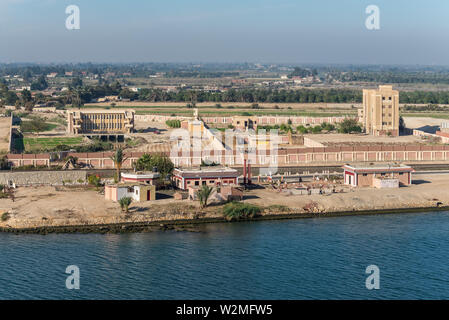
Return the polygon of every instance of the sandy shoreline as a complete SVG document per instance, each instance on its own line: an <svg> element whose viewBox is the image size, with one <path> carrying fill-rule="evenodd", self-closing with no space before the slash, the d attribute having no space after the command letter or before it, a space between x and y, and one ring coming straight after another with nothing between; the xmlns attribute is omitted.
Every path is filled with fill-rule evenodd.
<svg viewBox="0 0 449 320"><path fill-rule="evenodd" d="M227 223L250 222L277 220L309 219L314 218L330 218L350 216L371 215L408 213L421 213L437 211L449 211L449 206L434 206L436 207L397 208L374 210L345 211L337 212L305 213L273 214L267 214L250 219L242 219L235 221L227 221L223 217L173 220L166 220L143 222L127 222L107 224L70 225L52 226L42 226L26 228L16 228L0 227L0 232L9 233L41 234L58 233L124 233L147 232L159 230L167 231L166 230L198 232L199 230L195 228L201 225L212 223Z"/></svg>
<svg viewBox="0 0 449 320"><path fill-rule="evenodd" d="M0 228L11 230L50 230L68 228L66 232L74 232L71 230L94 229L100 232L99 228L104 227L115 229L128 226L158 228L162 225L174 225L181 220L184 225L208 222L223 222L223 205L211 200L208 207L200 209L198 201L180 200L161 195L157 201L133 202L128 213L121 212L119 204L105 199L100 189L83 186L37 186L18 188L15 192L15 199L0 199ZM369 212L387 212L394 211L409 212L415 210L433 210L441 208L449 208L449 173L438 173L436 174L416 174L412 185L395 189L353 188L336 182L333 193L304 195L298 194L295 188L282 190L274 189L268 185L263 185L244 191L244 202L257 206L261 209L261 217L255 220L294 218L362 214ZM325 186L329 182L313 182L314 187Z"/></svg>

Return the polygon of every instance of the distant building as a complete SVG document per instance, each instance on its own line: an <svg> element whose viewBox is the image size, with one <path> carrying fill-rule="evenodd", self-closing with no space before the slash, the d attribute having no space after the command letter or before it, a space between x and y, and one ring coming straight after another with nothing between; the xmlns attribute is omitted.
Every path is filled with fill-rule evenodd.
<svg viewBox="0 0 449 320"><path fill-rule="evenodd" d="M399 136L399 93L397 90L393 90L392 86L382 85L377 90L367 89L363 89L363 121L366 133L377 136L384 135Z"/></svg>
<svg viewBox="0 0 449 320"><path fill-rule="evenodd" d="M179 189L186 190L190 187L205 185L211 186L236 185L238 182L238 178L239 174L237 170L225 167L215 167L204 167L196 169L195 168L183 169L176 168L173 172L173 179L176 185Z"/></svg>
<svg viewBox="0 0 449 320"><path fill-rule="evenodd" d="M205 130L204 122L200 120L194 119L196 120L185 120L181 122L181 128L184 129L188 130L190 136L194 136L201 137L203 134Z"/></svg>
<svg viewBox="0 0 449 320"><path fill-rule="evenodd" d="M366 164L360 165L343 165L344 173L344 183L351 186L358 187L394 188L403 185L410 185L412 182L412 173L414 169L408 166L400 164L374 164L372 165Z"/></svg>
<svg viewBox="0 0 449 320"><path fill-rule="evenodd" d="M236 116L235 116L232 119L232 124L235 129L238 129L246 131L246 130L251 129L257 130L258 123L257 122L257 117Z"/></svg>
<svg viewBox="0 0 449 320"><path fill-rule="evenodd" d="M111 110L104 109L100 110L71 110L67 111L68 134L119 134L132 133L134 128L134 110Z"/></svg>

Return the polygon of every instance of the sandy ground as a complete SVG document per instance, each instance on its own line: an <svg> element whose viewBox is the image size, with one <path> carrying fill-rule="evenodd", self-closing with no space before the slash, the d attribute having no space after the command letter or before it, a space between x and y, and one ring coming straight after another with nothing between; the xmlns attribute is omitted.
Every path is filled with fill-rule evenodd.
<svg viewBox="0 0 449 320"><path fill-rule="evenodd" d="M170 135L174 129L169 128L165 123L154 122L136 121L135 126L135 130L145 130L141 133L139 132L133 134L133 137L140 137L146 139L147 143L132 149L133 151L150 152L166 152L171 150L170 139ZM159 133L155 133L156 129Z"/></svg>
<svg viewBox="0 0 449 320"><path fill-rule="evenodd" d="M443 122L448 122L449 120L445 119L441 119L425 117L404 117L404 120L407 128L415 129L420 128L422 128L428 126L441 126L442 121Z"/></svg>
<svg viewBox="0 0 449 320"><path fill-rule="evenodd" d="M315 202L320 210L326 212L360 210L383 209L410 207L423 207L434 206L438 201L445 205L449 205L449 194L447 191L449 187L449 174L420 174L414 176L414 182L411 186L394 189L352 188L345 186L337 186L337 190L343 189L343 193L334 193L327 195L291 195L288 190L280 192L269 189L250 191L248 195L251 199L246 200L251 203L267 206L277 204L281 204L287 206L295 211L299 211L306 205Z"/></svg>
<svg viewBox="0 0 449 320"><path fill-rule="evenodd" d="M0 117L0 153L7 152L9 148L9 139L10 125L11 121L10 117Z"/></svg>
<svg viewBox="0 0 449 320"><path fill-rule="evenodd" d="M413 135L395 137L381 136L374 136L363 134L308 134L304 136L321 143L325 145L331 145L342 144L346 145L351 144L356 144L360 145L365 144L399 144L420 143L422 142L421 137L411 136Z"/></svg>
<svg viewBox="0 0 449 320"><path fill-rule="evenodd" d="M103 195L94 189L88 190L65 187L29 187L17 189L15 202L9 199L0 199L0 213L9 212L11 217L5 222L0 222L0 226L25 227L30 227L50 225L77 225L126 222L155 221L177 219L191 219L200 212L197 201L165 199L152 202L132 203L129 214L122 213L118 204L104 199ZM405 208L414 207L433 207L438 202L445 206L449 206L449 174L425 174L415 175L415 184L397 189L383 189L365 188L355 189L340 185L336 188L340 192L327 195L292 195L289 190L280 192L269 187L245 192L245 201L266 208L265 213L282 213L268 207L274 205L288 206L290 212L298 213L305 212L304 207L314 203L318 212L330 212L358 210ZM212 205L204 211L206 217L216 217L221 215L221 206Z"/></svg>

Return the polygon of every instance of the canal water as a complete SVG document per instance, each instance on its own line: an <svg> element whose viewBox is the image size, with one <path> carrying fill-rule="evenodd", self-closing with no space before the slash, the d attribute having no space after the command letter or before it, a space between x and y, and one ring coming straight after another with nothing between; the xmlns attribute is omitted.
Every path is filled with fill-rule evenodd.
<svg viewBox="0 0 449 320"><path fill-rule="evenodd" d="M19 235L0 233L0 299L257 299L449 299L449 212L418 213L255 222L212 224L203 226L196 232L156 232L136 234L79 234ZM66 289L66 268L70 265L78 266L80 273L80 290ZM375 264L379 269L380 290L367 290L365 283L367 276L366 267Z"/></svg>

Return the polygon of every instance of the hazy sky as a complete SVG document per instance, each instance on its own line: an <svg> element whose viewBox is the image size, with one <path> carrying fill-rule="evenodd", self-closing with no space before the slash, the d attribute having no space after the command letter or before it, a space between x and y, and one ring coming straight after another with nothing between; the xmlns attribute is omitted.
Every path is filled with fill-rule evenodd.
<svg viewBox="0 0 449 320"><path fill-rule="evenodd" d="M226 62L322 63L387 64L436 64L449 65L449 0L227 0L34 0L0 0L0 62ZM81 30L67 30L65 26L65 8L72 3L80 8ZM380 30L367 30L365 26L366 14L365 9L370 3L380 7Z"/></svg>

